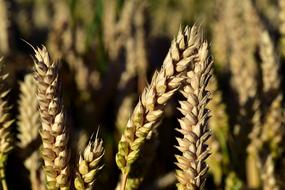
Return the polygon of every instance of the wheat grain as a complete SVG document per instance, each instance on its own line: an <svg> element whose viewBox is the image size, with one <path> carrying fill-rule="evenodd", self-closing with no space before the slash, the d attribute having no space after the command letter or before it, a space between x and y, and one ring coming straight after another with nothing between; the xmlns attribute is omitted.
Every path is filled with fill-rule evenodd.
<svg viewBox="0 0 285 190"><path fill-rule="evenodd" d="M40 132L42 139L43 144L41 149L41 153L44 160L44 168L46 176L47 184L48 189L53 189L57 188L64 189L69 189L69 151L67 147L68 139L67 127L65 125L65 118L61 102L60 93L58 74L58 69L59 63L51 60L48 53L47 49L43 46L41 50L40 48L35 49L34 70L35 70L34 75L36 81L37 87L37 96L42 125Z"/></svg>
<svg viewBox="0 0 285 190"><path fill-rule="evenodd" d="M133 112L129 120L126 128L119 143L118 152L116 156L116 163L125 175L127 175L133 162L137 159L141 151L141 147L145 142L146 137L151 134L151 132L159 123L161 119L165 105L173 94L179 88L184 77L182 75L184 71L190 69L192 62L197 56L196 54L201 40L196 26L191 27L193 28L186 27L184 31L180 29L177 38L174 39L160 71L154 73L152 80L149 86L145 88L140 99Z"/></svg>

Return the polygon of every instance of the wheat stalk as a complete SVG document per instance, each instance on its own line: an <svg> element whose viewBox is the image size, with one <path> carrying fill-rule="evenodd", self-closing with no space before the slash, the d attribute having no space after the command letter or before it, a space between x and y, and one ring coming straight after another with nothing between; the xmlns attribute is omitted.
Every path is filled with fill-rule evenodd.
<svg viewBox="0 0 285 190"><path fill-rule="evenodd" d="M5 168L8 155L13 148L13 136L11 132L11 126L14 121L9 117L11 117L9 113L11 109L11 105L10 107L6 99L8 94L10 90L6 90L5 87L4 83L8 76L8 74L4 74L3 71L3 63L1 63L2 59L1 57L0 60L0 173L2 188L4 190L8 190L5 177Z"/></svg>
<svg viewBox="0 0 285 190"><path fill-rule="evenodd" d="M39 110L41 118L42 126L40 133L42 140L43 144L41 149L41 153L44 160L44 169L46 176L47 185L48 189L53 189L57 188L64 189L69 189L69 151L67 147L68 140L68 136L67 129L65 125L65 118L62 105L59 91L60 89L58 79L58 69L59 63L51 60L48 53L47 49L43 46L41 50L40 48L35 49L34 70L35 70L34 75L36 81L37 87L37 97L39 104Z"/></svg>
<svg viewBox="0 0 285 190"><path fill-rule="evenodd" d="M179 87L181 83L184 79L182 75L184 71L189 69L193 60L197 57L196 54L200 40L197 27L193 26L192 28L186 27L184 31L180 29L177 38L174 39L160 71L154 73L152 80L149 86L145 88L140 99L133 112L129 120L126 128L119 143L118 152L116 156L116 163L126 177L132 164L138 157L142 146L145 142L147 136L151 135L151 131L157 126L161 119L165 105Z"/></svg>
<svg viewBox="0 0 285 190"><path fill-rule="evenodd" d="M176 165L180 168L176 170L176 175L178 180L177 189L192 189L190 190L202 189L205 182L205 175L208 169L208 165L204 162L209 155L209 150L206 142L210 135L210 131L208 127L209 111L206 107L210 94L206 89L209 80L211 76L212 61L208 56L208 45L205 41L198 50L198 56L195 61L194 66L194 71L187 71L187 83L181 91L183 95L187 100L179 102L181 106L179 109L184 116L183 118L179 120L181 128L177 129L183 136L177 138L179 144L177 148L183 155L176 155L177 162Z"/></svg>
<svg viewBox="0 0 285 190"><path fill-rule="evenodd" d="M92 136L88 144L85 148L84 152L80 156L78 163L78 171L76 177L74 181L74 185L77 190L92 190L94 185L96 175L103 167L100 163L104 154L103 141L100 139L98 139L98 130L94 139Z"/></svg>
<svg viewBox="0 0 285 190"><path fill-rule="evenodd" d="M39 134L39 130L41 125L40 120L40 116L38 110L38 103L36 97L35 99L36 93L36 84L32 75L28 73L25 77L24 81L20 83L20 91L21 91L19 103L19 115L17 124L18 126L19 133L18 137L20 141L18 145L22 148L24 148L35 140L36 140ZM30 179L33 190L41 189L41 182L39 178L40 166L41 166L40 155L36 149L24 162L25 167L30 171Z"/></svg>

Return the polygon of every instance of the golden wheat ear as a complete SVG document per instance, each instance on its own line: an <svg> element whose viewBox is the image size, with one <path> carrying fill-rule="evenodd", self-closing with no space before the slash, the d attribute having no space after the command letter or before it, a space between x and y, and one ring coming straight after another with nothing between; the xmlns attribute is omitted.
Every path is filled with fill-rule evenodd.
<svg viewBox="0 0 285 190"><path fill-rule="evenodd" d="M11 119L10 113L9 113L12 107L8 105L8 104L7 100L6 100L10 90L7 90L5 86L5 81L9 75L3 72L3 68L4 66L2 60L2 58L0 58L0 170L1 184L3 189L7 189L7 186L5 178L5 168L8 156L9 152L10 153L14 146L14 138L11 131L11 127L14 121L15 120Z"/></svg>
<svg viewBox="0 0 285 190"><path fill-rule="evenodd" d="M202 189L205 183L206 175L208 168L208 166L205 161L209 155L209 149L206 143L207 140L210 136L210 131L208 127L209 111L206 107L208 102L210 99L210 92L206 90L207 85L211 76L212 61L209 57L208 52L208 45L205 41L198 51L198 56L194 64L194 70L187 72L187 81L181 91L186 100L180 102L180 110L184 117L180 120L179 118L180 128L176 129L181 133L182 137L177 137L178 144L177 149L182 153L176 156L177 161L176 165L180 168L176 170L176 174L178 182L177 187L182 190L187 189L195 190Z"/></svg>
<svg viewBox="0 0 285 190"><path fill-rule="evenodd" d="M104 155L105 151L103 147L103 140L98 138L99 129L98 129L95 138L93 133L91 137L88 144L85 148L83 152L80 156L78 163L78 171L76 175L76 177L74 181L74 185L77 190L92 190L94 186L97 173L104 167L100 163Z"/></svg>
<svg viewBox="0 0 285 190"><path fill-rule="evenodd" d="M34 49L35 53L34 58L34 77L36 81L37 89L37 96L41 121L41 126L40 133L42 140L41 154L44 161L44 169L46 177L47 187L49 189L56 189L58 188L65 189L69 188L70 175L69 166L70 152L67 145L68 143L68 129L65 124L65 116L61 100L59 80L58 72L59 62L52 61L46 48L44 47Z"/></svg>
<svg viewBox="0 0 285 190"><path fill-rule="evenodd" d="M160 122L163 114L165 105L173 95L180 87L185 77L184 75L185 71L191 70L193 61L197 58L197 54L199 47L201 44L201 38L199 33L199 29L196 25L191 28L187 26L184 30L180 29L176 38L172 42L171 46L160 70L154 73L152 80L149 86L145 88L138 103L135 108L131 116L119 143L118 148L118 152L116 155L116 162L123 174L125 181L122 185L122 189L124 189L126 179L132 165L138 158L141 152L141 147L145 144L146 138Z"/></svg>
<svg viewBox="0 0 285 190"><path fill-rule="evenodd" d="M18 137L20 141L18 146L24 150L26 147L35 141L39 136L39 130L41 125L39 112L38 111L38 102L36 98L36 84L32 74L25 75L24 81L20 83L20 90L21 92L19 102L19 113L17 125L18 127L19 133ZM25 167L29 170L30 174L30 180L32 189L37 189L44 184L39 177L41 170L41 160L39 152L37 150L33 150L33 152L24 162Z"/></svg>

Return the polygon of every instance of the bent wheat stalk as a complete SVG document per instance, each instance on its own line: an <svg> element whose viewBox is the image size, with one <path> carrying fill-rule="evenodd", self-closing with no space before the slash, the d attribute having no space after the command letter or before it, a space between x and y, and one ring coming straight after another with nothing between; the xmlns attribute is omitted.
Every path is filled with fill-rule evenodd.
<svg viewBox="0 0 285 190"><path fill-rule="evenodd" d="M52 61L49 56L47 49L43 46L41 50L40 48L35 49L34 70L35 70L34 75L36 81L37 87L37 97L39 105L39 110L41 118L42 126L40 133L42 140L43 144L41 149L41 153L44 161L44 169L46 177L47 185L47 189L69 189L69 151L67 147L68 140L68 136L67 129L65 125L65 119L62 105L60 99L58 76L58 62Z"/></svg>
<svg viewBox="0 0 285 190"><path fill-rule="evenodd" d="M131 166L138 157L141 151L141 147L145 143L147 135L151 135L152 130L159 124L163 113L164 107L175 92L180 87L181 83L184 79L183 73L189 69L191 69L192 62L197 57L197 53L201 41L198 28L194 25L191 29L187 26L184 31L180 29L177 37L173 40L169 51L163 63L161 70L154 73L152 80L149 86L145 88L129 120L126 128L120 140L116 157L116 163L123 173L123 181L121 189L125 189L125 185Z"/></svg>
<svg viewBox="0 0 285 190"><path fill-rule="evenodd" d="M211 76L212 61L208 56L208 45L205 41L198 51L198 57L195 61L194 66L194 70L187 72L187 83L181 91L186 100L180 102L181 107L179 109L184 116L183 118L179 120L181 128L177 129L182 135L182 137L177 137L178 143L177 149L183 154L176 156L177 161L176 165L180 168L176 170L176 174L178 181L177 188L183 190L197 190L203 188L205 181L205 174L207 173L208 167L205 161L209 154L209 150L206 142L210 135L210 131L208 127L209 111L206 107L209 100L210 92L206 90L207 85Z"/></svg>

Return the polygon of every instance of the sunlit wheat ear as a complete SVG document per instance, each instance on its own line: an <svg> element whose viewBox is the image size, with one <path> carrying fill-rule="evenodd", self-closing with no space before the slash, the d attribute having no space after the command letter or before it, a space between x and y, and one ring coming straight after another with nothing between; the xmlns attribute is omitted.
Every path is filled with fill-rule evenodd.
<svg viewBox="0 0 285 190"><path fill-rule="evenodd" d="M172 96L178 90L181 85L183 80L185 79L184 72L191 70L193 61L198 58L198 50L201 44L201 37L199 33L199 30L196 25L191 28L187 26L183 31L180 29L177 36L172 42L171 46L160 70L154 73L150 84L144 90L131 116L119 143L118 150L116 157L116 162L118 166L124 174L128 173L132 164L138 157L140 153L142 145L145 143L146 138L150 133L160 122L164 111L164 107Z"/></svg>
<svg viewBox="0 0 285 190"><path fill-rule="evenodd" d="M102 159L105 151L104 152L103 144L103 140L99 139L98 136L98 130L95 138L92 136L87 146L86 146L84 151L80 156L78 163L78 171L76 175L76 177L74 181L74 185L77 190L91 190L93 189L96 178L97 173L103 168L103 165L99 164Z"/></svg>
<svg viewBox="0 0 285 190"><path fill-rule="evenodd" d="M44 46L41 48L34 49L35 53L34 62L34 76L37 86L37 97L39 105L39 110L41 118L41 127L40 134L42 138L42 145L41 152L44 162L44 169L46 177L47 187L49 189L54 189L58 188L63 189L69 188L69 150L67 146L68 140L68 129L65 125L65 117L60 95L60 89L58 71L59 63L51 60L47 50Z"/></svg>
<svg viewBox="0 0 285 190"><path fill-rule="evenodd" d="M21 91L19 103L19 111L18 122L17 122L19 133L18 137L20 141L19 146L25 151L26 146L27 146L38 138L39 134L39 130L41 125L39 112L38 111L38 102L36 98L36 85L32 73L25 76L24 81L20 83L20 91ZM34 151L24 162L25 167L29 170L30 174L30 178L32 189L37 189L41 184L40 178L38 177L40 172L40 168L41 164L40 157L38 150L34 150Z"/></svg>
<svg viewBox="0 0 285 190"><path fill-rule="evenodd" d="M180 102L180 107L179 109L184 116L182 119L179 119L180 124L180 128L176 129L181 133L182 136L177 138L178 144L177 148L181 153L180 155L176 155L178 169L176 170L176 174L178 182L177 187L184 190L193 190L202 189L205 183L208 166L205 161L209 155L209 149L206 143L207 140L210 136L210 131L208 127L209 111L206 107L209 100L210 92L206 90L207 85L211 75L212 62L208 55L208 45L205 41L198 51L198 56L194 64L194 70L187 72L187 82L181 91L186 100Z"/></svg>
<svg viewBox="0 0 285 190"><path fill-rule="evenodd" d="M268 32L269 31L264 30L261 34L260 43L260 49L259 53L261 58L262 80L263 84L263 89L264 93L270 93L270 91L274 92L280 89L280 75L279 73L280 69L280 65L278 62L277 57L273 43L273 42Z"/></svg>

